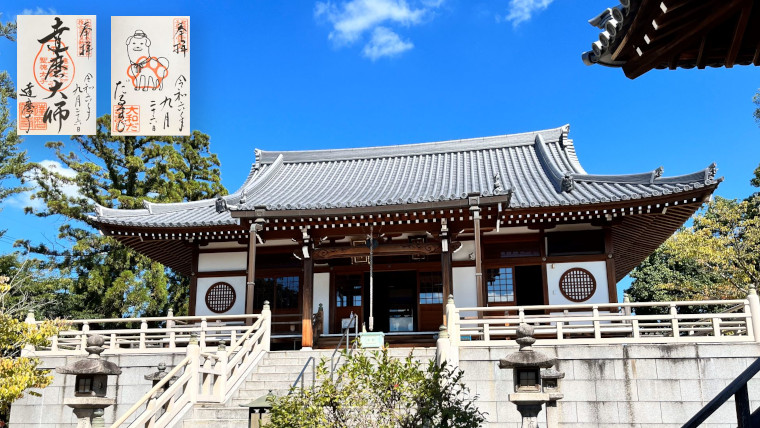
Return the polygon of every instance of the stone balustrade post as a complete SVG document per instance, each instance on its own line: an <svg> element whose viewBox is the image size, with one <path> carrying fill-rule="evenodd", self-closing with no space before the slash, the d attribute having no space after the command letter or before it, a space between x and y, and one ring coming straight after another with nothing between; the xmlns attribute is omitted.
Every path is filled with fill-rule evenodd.
<svg viewBox="0 0 760 428"><path fill-rule="evenodd" d="M676 341L680 336L680 324L679 324L677 308L675 304L671 302L669 311L671 318L671 323L672 335Z"/></svg>
<svg viewBox="0 0 760 428"><path fill-rule="evenodd" d="M456 312L456 308L453 294L449 295L446 307L446 315L447 331L449 336L449 340L452 347L458 348L458 344L460 339L459 328L457 322L459 321L459 317Z"/></svg>
<svg viewBox="0 0 760 428"><path fill-rule="evenodd" d="M623 308L623 312L625 316L631 316L632 312L632 311L630 306L626 306ZM629 295L628 294L624 294L623 304L627 304L631 303L631 300Z"/></svg>
<svg viewBox="0 0 760 428"><path fill-rule="evenodd" d="M167 314L167 320L165 326L168 332L168 347L172 349L176 347L176 332L173 330L176 325L176 321L173 319L174 315L173 311L170 307Z"/></svg>
<svg viewBox="0 0 760 428"><path fill-rule="evenodd" d="M21 357L26 357L30 356L34 353L35 349L34 345L30 344L26 344L21 351ZM25 319L24 323L30 325L36 324L34 313L31 311L29 311Z"/></svg>
<svg viewBox="0 0 760 428"><path fill-rule="evenodd" d="M174 314L173 309L170 308L168 311L167 316L166 328L170 328L174 327L175 323L174 318L173 320Z"/></svg>
<svg viewBox="0 0 760 428"><path fill-rule="evenodd" d="M601 339L601 325L599 319L599 310L598 306L594 305L592 308L592 315L594 331L594 336L597 340Z"/></svg>
<svg viewBox="0 0 760 428"><path fill-rule="evenodd" d="M444 362L452 369L458 366L459 361L458 348L452 345L451 338L445 325L441 325L439 328L439 335L436 344L436 362L440 367Z"/></svg>
<svg viewBox="0 0 760 428"><path fill-rule="evenodd" d="M449 338L447 328L444 324L439 327L439 333L438 338L436 342L436 362L439 366L443 364L448 358L451 344Z"/></svg>
<svg viewBox="0 0 760 428"><path fill-rule="evenodd" d="M140 327L139 344L139 349L145 349L146 347L146 335L148 328L148 326L147 321L143 320L141 323Z"/></svg>
<svg viewBox="0 0 760 428"><path fill-rule="evenodd" d="M90 330L89 323L85 320L82 325L82 327L80 337L80 351L85 352L86 347L87 349L87 344L88 334Z"/></svg>
<svg viewBox="0 0 760 428"><path fill-rule="evenodd" d="M228 352L224 341L221 341L218 347L216 355L217 355L218 359L214 368L219 373L219 377L215 381L213 387L213 393L219 400L219 402L224 402L227 389L228 369Z"/></svg>
<svg viewBox="0 0 760 428"><path fill-rule="evenodd" d="M196 403L198 397L200 378L199 380L200 359L201 351L197 337L193 334L187 347L187 354L190 358L190 361L187 370L190 370L190 379L188 383L187 390L188 396L191 403Z"/></svg>
<svg viewBox="0 0 760 428"><path fill-rule="evenodd" d="M200 333L199 346L200 344L201 348L206 348L206 334L208 327L207 318L203 317L202 319L201 317Z"/></svg>
<svg viewBox="0 0 760 428"><path fill-rule="evenodd" d="M264 301L264 302L261 314L262 318L263 318L261 326L264 330L262 338L262 344L265 351L270 351L271 331L271 311L269 301Z"/></svg>
<svg viewBox="0 0 760 428"><path fill-rule="evenodd" d="M751 326L754 339L755 343L760 343L760 298L758 295L755 284L751 284L748 292L747 299L749 301L751 321Z"/></svg>

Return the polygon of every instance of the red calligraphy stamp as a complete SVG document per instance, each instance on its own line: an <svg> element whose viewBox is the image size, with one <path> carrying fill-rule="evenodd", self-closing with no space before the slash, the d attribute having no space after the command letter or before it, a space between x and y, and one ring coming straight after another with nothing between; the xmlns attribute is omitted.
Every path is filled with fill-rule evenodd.
<svg viewBox="0 0 760 428"><path fill-rule="evenodd" d="M44 115L47 109L47 102L38 102L26 101L24 102L19 102L18 108L20 120L19 121L19 129L26 132L33 131L42 131L47 130L47 125L44 119Z"/></svg>
<svg viewBox="0 0 760 428"><path fill-rule="evenodd" d="M174 18L172 27L173 41L172 51L175 53L185 55L189 52L189 18Z"/></svg>
<svg viewBox="0 0 760 428"><path fill-rule="evenodd" d="M123 133L135 133L140 131L140 105L121 105L117 104L113 106L112 127L112 132Z"/></svg>
<svg viewBox="0 0 760 428"><path fill-rule="evenodd" d="M92 36L93 32L92 19L77 19L77 56L82 57L91 57L93 49Z"/></svg>
<svg viewBox="0 0 760 428"><path fill-rule="evenodd" d="M74 62L68 50L62 51L63 55L54 53L57 51L61 51L60 47L56 47L54 41L50 41L41 45L40 49L35 58L33 66L35 81L43 90L60 92L66 90L72 82L75 71ZM65 44L61 43L62 48L65 48Z"/></svg>

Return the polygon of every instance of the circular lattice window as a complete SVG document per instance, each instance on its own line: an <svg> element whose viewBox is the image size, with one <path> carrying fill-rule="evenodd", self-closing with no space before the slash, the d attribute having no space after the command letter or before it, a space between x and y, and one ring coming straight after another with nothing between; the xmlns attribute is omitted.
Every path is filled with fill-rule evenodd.
<svg viewBox="0 0 760 428"><path fill-rule="evenodd" d="M582 302L587 300L593 296L596 290L596 282L593 275L587 270L580 268L571 268L562 275L559 282L559 287L562 295L572 302Z"/></svg>
<svg viewBox="0 0 760 428"><path fill-rule="evenodd" d="M229 284L225 282L218 282L211 286L206 293L205 300L208 308L215 313L223 313L229 311L236 301L236 293L233 287Z"/></svg>

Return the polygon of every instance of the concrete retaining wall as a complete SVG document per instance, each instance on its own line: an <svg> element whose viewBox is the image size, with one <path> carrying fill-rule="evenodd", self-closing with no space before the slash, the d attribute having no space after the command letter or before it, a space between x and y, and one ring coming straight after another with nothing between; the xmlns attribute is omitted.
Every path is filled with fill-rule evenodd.
<svg viewBox="0 0 760 428"><path fill-rule="evenodd" d="M61 405L64 398L73 396L75 376L54 373L54 379L50 386L39 391L42 395L37 398L26 393L25 397L13 403L10 417L9 426L15 428L57 428L75 428L77 423L71 408ZM126 355L105 357L108 361L112 361L122 368L122 374L116 378L109 376L108 397L117 397L117 404L106 409L104 417L108 427L116 418L113 414L122 415L138 400L152 388L152 381L145 380L143 376L156 371L159 363L164 362L170 370L187 356L183 353L171 355ZM78 357L44 357L40 368L51 369L82 358Z"/></svg>
<svg viewBox="0 0 760 428"><path fill-rule="evenodd" d="M760 356L760 344L679 344L674 345L589 345L534 347L544 353L558 357L558 369L566 374L562 387L565 398L559 402L560 428L606 427L680 427ZM460 367L465 371L465 380L471 391L479 395L478 402L481 410L488 412L488 428L519 428L521 420L514 404L508 402L507 396L513 389L512 370L498 369L498 360L509 353L517 351L517 347L504 348L460 348ZM702 425L706 428L736 428L735 406L732 399ZM760 406L760 377L749 382L749 395L753 410ZM545 427L545 409L541 414L541 427Z"/></svg>
<svg viewBox="0 0 760 428"><path fill-rule="evenodd" d="M675 345L591 345L535 346L538 350L558 357L558 369L566 373L562 388L565 397L558 406L562 428L615 427L680 427L738 375L760 356L760 344L679 344ZM487 428L519 428L521 420L515 406L506 399L512 389L512 371L498 369L498 360L509 353L517 351L517 347L504 348L460 348L460 367L465 371L465 381L473 393L478 394L478 406L488 414ZM64 397L72 396L74 376L56 375L52 384L41 391L42 397L27 396L13 404L9 426L16 428L31 428L76 427L76 422L71 409L60 405ZM130 355L106 357L123 368L123 373L116 382L110 378L108 396L117 396L118 404L106 410L105 419L108 424L115 420L114 413L121 415L153 386L143 375L156 371L157 364L163 361L170 367L181 361L185 354L172 355ZM702 426L709 428L736 428L734 404L730 400ZM749 395L753 409L760 407L760 377L749 382ZM43 368L53 368L82 357L48 357L43 359ZM541 411L541 426L545 428L545 411Z"/></svg>

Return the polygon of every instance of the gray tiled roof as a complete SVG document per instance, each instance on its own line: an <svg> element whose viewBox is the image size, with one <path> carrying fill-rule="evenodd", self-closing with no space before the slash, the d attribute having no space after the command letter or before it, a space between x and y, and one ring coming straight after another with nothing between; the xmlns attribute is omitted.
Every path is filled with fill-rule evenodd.
<svg viewBox="0 0 760 428"><path fill-rule="evenodd" d="M676 177L661 177L661 169L641 174L619 175L588 175L578 162L572 140L568 138L569 125L558 128L519 134L421 144L334 150L290 151L276 152L256 150L256 160L246 181L234 194L224 197L230 210L252 210L257 207L276 211L350 208L462 200L473 192L485 197L512 194L509 204L510 208L577 205L646 198L690 190L714 183L714 165L693 174ZM182 204L147 204L144 210L118 210L99 208L96 221L109 224L174 227L236 224L228 212L216 213L214 199Z"/></svg>
<svg viewBox="0 0 760 428"><path fill-rule="evenodd" d="M99 223L128 226L161 227L182 227L192 226L196 227L238 224L237 220L230 217L228 212L218 213L215 209L215 199L204 200L184 203L144 203L145 209L114 209L97 206L95 220Z"/></svg>

